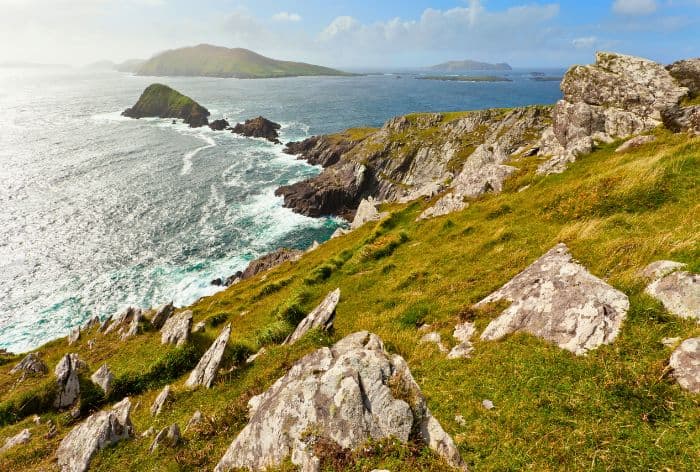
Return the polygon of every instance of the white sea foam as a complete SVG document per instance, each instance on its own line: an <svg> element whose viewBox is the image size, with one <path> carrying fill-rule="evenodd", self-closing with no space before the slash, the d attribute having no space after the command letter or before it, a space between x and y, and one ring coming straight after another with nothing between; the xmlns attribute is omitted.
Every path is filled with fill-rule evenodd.
<svg viewBox="0 0 700 472"><path fill-rule="evenodd" d="M181 171L180 175L186 175L190 174L192 167L192 160L198 153L202 151L216 146L215 140L209 136L203 133L201 133L196 136L207 142L207 144L187 153L183 157L183 167Z"/></svg>

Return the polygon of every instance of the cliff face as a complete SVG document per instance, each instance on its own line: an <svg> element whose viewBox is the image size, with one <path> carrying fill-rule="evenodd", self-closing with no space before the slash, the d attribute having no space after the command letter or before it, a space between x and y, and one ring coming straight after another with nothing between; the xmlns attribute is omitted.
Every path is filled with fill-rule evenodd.
<svg viewBox="0 0 700 472"><path fill-rule="evenodd" d="M188 97L165 85L159 84L153 84L146 88L135 105L122 113L122 115L132 118L154 117L165 118L182 119L191 127L200 127L208 124L208 117L210 113L207 109Z"/></svg>

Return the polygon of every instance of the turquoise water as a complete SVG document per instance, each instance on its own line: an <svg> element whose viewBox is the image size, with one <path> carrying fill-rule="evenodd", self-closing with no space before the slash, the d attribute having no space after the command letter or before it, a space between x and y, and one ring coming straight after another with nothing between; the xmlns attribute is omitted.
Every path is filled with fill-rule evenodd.
<svg viewBox="0 0 700 472"><path fill-rule="evenodd" d="M233 122L261 115L282 124L282 142L361 125L378 126L392 116L418 111L446 111L552 103L560 97L557 83L530 81L525 70L511 73L514 83L437 82L385 75L360 77L247 80L196 78L146 78L108 72L1 69L0 74L0 274L0 346L19 353L63 334L95 314L105 316L131 305L148 307L172 300L180 307L217 291L209 282L244 268L250 260L280 246L301 248L328 238L341 221L333 218L311 219L282 208L282 199L274 196L276 187L316 174L321 170L282 153L282 146L206 129L193 130L169 120L131 120L120 117L120 112L134 103L144 88L154 81L166 83L203 104L212 112L212 119L223 117Z"/></svg>

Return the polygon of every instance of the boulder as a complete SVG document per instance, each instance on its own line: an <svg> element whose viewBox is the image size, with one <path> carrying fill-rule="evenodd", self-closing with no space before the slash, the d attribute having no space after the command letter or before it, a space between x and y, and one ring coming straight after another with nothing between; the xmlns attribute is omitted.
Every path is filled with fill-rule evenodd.
<svg viewBox="0 0 700 472"><path fill-rule="evenodd" d="M79 340L81 332L79 327L75 327L77 328L72 329L69 334L67 338L67 342L69 346L73 345L74 344Z"/></svg>
<svg viewBox="0 0 700 472"><path fill-rule="evenodd" d="M566 245L558 244L530 266L501 288L478 303L477 308L504 299L512 304L497 318L490 323L481 335L482 340L497 340L511 333L521 331L540 337L576 354L581 355L601 345L612 343L617 336L628 311L629 303L627 296L591 274L582 266L574 261Z"/></svg>
<svg viewBox="0 0 700 472"><path fill-rule="evenodd" d="M31 433L29 429L23 429L21 432L14 436L6 439L4 445L0 449L0 454L16 446L28 443L31 438Z"/></svg>
<svg viewBox="0 0 700 472"><path fill-rule="evenodd" d="M617 148L615 152L618 153L625 152L634 149L638 148L645 145L656 141L656 137L652 135L642 135L631 138Z"/></svg>
<svg viewBox="0 0 700 472"><path fill-rule="evenodd" d="M296 155L301 159L306 160L309 164L327 167L337 163L340 159L342 155L351 150L360 140L351 139L347 134L340 139L331 139L326 136L315 136L300 142L293 142L287 143L283 152L287 154Z"/></svg>
<svg viewBox="0 0 700 472"><path fill-rule="evenodd" d="M47 365L42 361L36 353L30 353L24 357L21 361L10 370L10 374L24 373L22 375L37 375L39 376L47 374L49 370Z"/></svg>
<svg viewBox="0 0 700 472"><path fill-rule="evenodd" d="M304 336L309 331L313 329L319 328L326 331L330 330L333 326L337 305L340 299L340 289L338 288L328 294L324 300L310 313L300 322L293 333L285 340L283 344L288 345L293 344Z"/></svg>
<svg viewBox="0 0 700 472"><path fill-rule="evenodd" d="M455 195L465 198L474 198L489 192L501 193L505 180L512 174L517 171L517 168L504 164L509 158L509 154L497 143L492 144L480 144L468 158L461 171L456 177L452 184Z"/></svg>
<svg viewBox="0 0 700 472"><path fill-rule="evenodd" d="M239 276L241 280L246 280L260 273L271 269L278 266L287 261L297 261L303 255L303 251L291 249L282 248L261 257L249 263L245 270Z"/></svg>
<svg viewBox="0 0 700 472"><path fill-rule="evenodd" d="M207 389L211 387L218 371L231 330L231 325L229 322L202 357L197 365L188 378L185 384L187 387L194 388L198 386L205 386Z"/></svg>
<svg viewBox="0 0 700 472"><path fill-rule="evenodd" d="M460 211L468 207L470 204L464 201L464 196L451 192L442 197L432 206L423 211L417 219L417 221L423 220L435 217L442 216L455 212Z"/></svg>
<svg viewBox="0 0 700 472"><path fill-rule="evenodd" d="M166 403L170 400L171 394L171 385L166 385L156 398L150 408L151 416L158 416L161 412Z"/></svg>
<svg viewBox="0 0 700 472"><path fill-rule="evenodd" d="M173 315L174 311L174 306L172 301L158 308L156 312L151 319L151 324L155 329L160 330L168 319Z"/></svg>
<svg viewBox="0 0 700 472"><path fill-rule="evenodd" d="M212 130L217 131L221 131L228 128L230 126L227 120L223 119L217 119L210 123L209 122L209 126Z"/></svg>
<svg viewBox="0 0 700 472"><path fill-rule="evenodd" d="M665 127L674 132L681 132L686 131L697 134L700 134L700 105L694 105L685 107L679 106L666 109L663 114L663 123Z"/></svg>
<svg viewBox="0 0 700 472"><path fill-rule="evenodd" d="M690 94L694 96L700 95L700 58L691 59L678 61L668 66L667 69L680 85L689 89Z"/></svg>
<svg viewBox="0 0 700 472"><path fill-rule="evenodd" d="M166 320L161 330L161 344L173 344L179 347L182 346L188 342L193 322L193 313L191 310L187 310L176 315Z"/></svg>
<svg viewBox="0 0 700 472"><path fill-rule="evenodd" d="M641 274L650 279L651 283L646 287L645 292L660 301L668 311L678 316L689 319L696 319L700 324L700 275L682 271L684 264L677 263L672 261L658 261L647 266Z"/></svg>
<svg viewBox="0 0 700 472"><path fill-rule="evenodd" d="M142 310L138 309L134 309L132 318L131 319L127 330L121 335L120 339L123 341L137 335L139 331L139 324L143 318L143 314Z"/></svg>
<svg viewBox="0 0 700 472"><path fill-rule="evenodd" d="M377 221L389 215L385 212L381 213L376 209L377 202L372 197L368 197L360 202L350 227L351 230L356 229L371 221Z"/></svg>
<svg viewBox="0 0 700 472"><path fill-rule="evenodd" d="M466 466L452 440L432 415L420 390L403 358L386 352L380 338L367 332L360 332L348 336L330 348L324 347L306 356L293 365L286 375L279 379L265 392L249 400L249 423L239 434L215 468L216 472L230 471L235 468L248 468L252 471L260 471L279 466L287 457L304 471L319 470L319 458L314 456L313 440L321 438L333 441L343 448L355 449L370 439L378 440L391 437L406 443L412 431L451 466L466 471ZM395 392L403 392L401 398L394 397Z"/></svg>
<svg viewBox="0 0 700 472"><path fill-rule="evenodd" d="M104 333L108 328L111 324L112 319L112 315L109 315L101 322L98 331Z"/></svg>
<svg viewBox="0 0 700 472"><path fill-rule="evenodd" d="M98 370L92 374L91 378L92 382L101 387L107 397L111 391L111 387L115 377L108 366L105 362Z"/></svg>
<svg viewBox="0 0 700 472"><path fill-rule="evenodd" d="M128 117L137 119L147 117L172 118L181 119L192 128L204 126L208 124L208 117L210 113L207 109L190 98L163 84L152 84L146 88L135 105L125 110L122 115Z"/></svg>
<svg viewBox="0 0 700 472"><path fill-rule="evenodd" d="M692 338L684 341L673 353L668 364L673 370L673 375L681 387L693 393L700 393L700 338Z"/></svg>
<svg viewBox="0 0 700 472"><path fill-rule="evenodd" d="M239 134L248 137L264 138L276 144L280 144L278 131L281 127L281 125L273 122L261 116L256 118L247 120L243 123L239 123L232 127L232 133Z"/></svg>
<svg viewBox="0 0 700 472"><path fill-rule="evenodd" d="M128 397L114 405L110 410L97 412L89 417L82 423L69 432L61 442L57 451L58 464L62 472L84 472L88 470L90 462L94 454L99 450L133 436L134 430L130 417L131 404Z"/></svg>
<svg viewBox="0 0 700 472"><path fill-rule="evenodd" d="M449 359L467 358L470 357L473 350L473 346L471 342L471 338L476 332L476 326L470 322L465 322L456 326L452 336L460 343L451 349L447 357Z"/></svg>
<svg viewBox="0 0 700 472"><path fill-rule="evenodd" d="M85 366L84 362L80 360L77 354L66 354L59 362L54 371L57 378L58 390L57 396L54 402L54 407L60 409L72 406L78 399L80 394L79 375L79 370Z"/></svg>
<svg viewBox="0 0 700 472"><path fill-rule="evenodd" d="M179 427L177 424L173 424L168 427L162 429L156 436L149 449L149 453L153 453L162 445L169 447L175 447L179 443L181 439L181 435Z"/></svg>
<svg viewBox="0 0 700 472"><path fill-rule="evenodd" d="M331 239L335 239L335 238L343 236L350 233L352 231L346 228L338 227L333 233L330 238Z"/></svg>

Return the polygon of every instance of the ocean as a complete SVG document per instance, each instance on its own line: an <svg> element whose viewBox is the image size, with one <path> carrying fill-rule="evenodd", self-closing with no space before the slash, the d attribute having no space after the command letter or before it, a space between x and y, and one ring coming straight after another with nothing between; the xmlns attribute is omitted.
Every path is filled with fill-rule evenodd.
<svg viewBox="0 0 700 472"><path fill-rule="evenodd" d="M231 124L261 115L282 125L281 140L285 142L356 126L379 126L392 116L421 111L451 111L554 103L561 95L558 82L532 81L527 70L509 72L512 82L457 82L417 80L409 73L350 77L247 80L204 78L151 78L113 72L78 69L22 69L0 68L0 347L19 353L63 335L92 316L114 314L128 306L151 307L173 300L180 307L221 290L209 281L228 276L245 267L249 261L279 247L307 248L314 240L325 241L343 221L332 217L313 219L292 213L273 192L278 187L317 174L321 170L282 152L283 146L202 128L191 129L181 123L157 119L132 120L120 116L121 111L134 104L145 87L154 82L166 83L211 110L210 120L225 117ZM564 71L547 71L560 76Z"/></svg>

